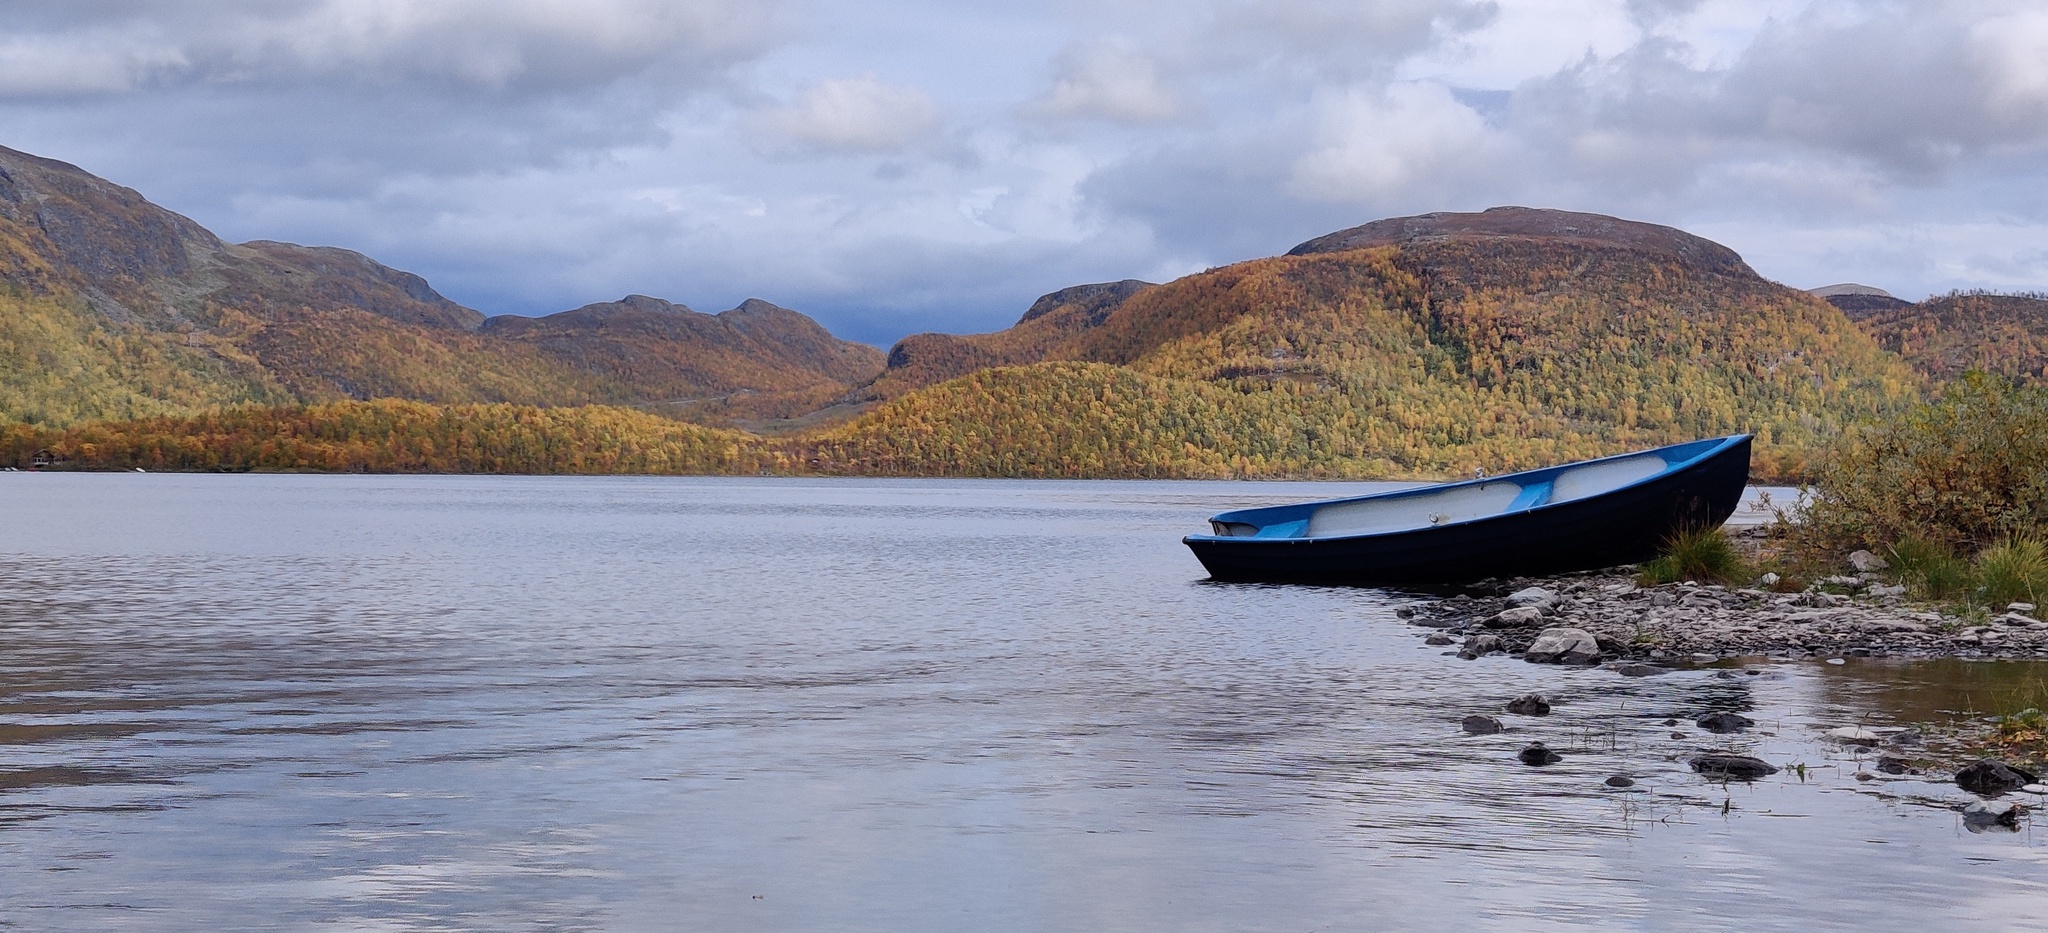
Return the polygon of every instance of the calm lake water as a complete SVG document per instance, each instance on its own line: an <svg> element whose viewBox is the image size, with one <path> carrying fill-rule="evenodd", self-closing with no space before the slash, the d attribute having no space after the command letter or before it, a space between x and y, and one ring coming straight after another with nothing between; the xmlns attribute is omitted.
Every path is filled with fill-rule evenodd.
<svg viewBox="0 0 2048 933"><path fill-rule="evenodd" d="M2036 831L1970 833L1950 807L1970 797L1939 781L1854 781L1855 760L1814 740L1815 729L1968 709L1991 666L1785 663L1645 678L1443 655L1393 616L1402 597L1374 590L1210 584L1178 539L1220 508L1340 493L1358 486L1248 483L0 474L0 927L23 929L1371 930L1472 928L1988 930L2048 928L2048 847ZM1736 747L1809 770L1727 788L1692 775L1677 757L1700 747ZM1532 689L1552 695L1558 711L1499 736L1463 737L1457 720ZM1761 730L1731 744L1662 720L1744 709ZM1513 760L1532 737L1565 750L1564 764L1537 770ZM1638 777L1634 791L1602 786L1617 771Z"/></svg>

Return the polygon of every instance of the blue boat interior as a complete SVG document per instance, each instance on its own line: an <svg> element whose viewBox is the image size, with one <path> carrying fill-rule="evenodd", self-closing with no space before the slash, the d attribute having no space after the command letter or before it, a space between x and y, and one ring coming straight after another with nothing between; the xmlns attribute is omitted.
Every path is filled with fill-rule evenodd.
<svg viewBox="0 0 2048 933"><path fill-rule="evenodd" d="M1358 497L1240 510L1218 514L1210 520L1216 537L1283 539L1322 538L1385 534L1460 523L1540 509L1617 491L1682 469L1746 438L1739 434L1496 477L1441 484Z"/></svg>

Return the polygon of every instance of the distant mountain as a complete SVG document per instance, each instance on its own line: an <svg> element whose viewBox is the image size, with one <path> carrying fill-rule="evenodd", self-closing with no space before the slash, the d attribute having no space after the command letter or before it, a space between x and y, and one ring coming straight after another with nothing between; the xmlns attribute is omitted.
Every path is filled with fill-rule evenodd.
<svg viewBox="0 0 2048 933"><path fill-rule="evenodd" d="M919 333L900 340L888 353L886 370L859 394L865 400L892 399L911 391L992 367L1026 364L1062 356L1088 331L1101 325L1115 310L1132 297L1156 285L1129 278L1118 282L1073 286L1039 297L1012 328L990 334L962 335Z"/></svg>
<svg viewBox="0 0 2048 933"><path fill-rule="evenodd" d="M1853 283L1844 283L1807 290L1812 294L1825 300L1844 312L1852 320L1861 320L1879 313L1905 307L1911 303L1895 297L1882 289Z"/></svg>
<svg viewBox="0 0 2048 933"><path fill-rule="evenodd" d="M1885 348L1936 381L1952 379L1971 369L1979 369L2024 383L2048 384L2048 296L1956 292L1915 304L1904 303L1862 316L1858 323Z"/></svg>
<svg viewBox="0 0 2048 933"><path fill-rule="evenodd" d="M265 241L229 245L191 220L71 165L0 147L0 417L50 423L187 413L228 404L394 397L439 402L514 402L549 406L601 402L662 407L687 415L738 396L782 397L784 407L815 407L870 379L883 368L883 354L873 347L838 340L802 314L755 301L715 317L642 297L536 319L487 324L485 315L440 296L425 280L348 250Z"/></svg>
<svg viewBox="0 0 2048 933"><path fill-rule="evenodd" d="M1921 379L1823 300L1760 278L1731 249L1674 229L1586 214L1505 207L1476 214L1438 214L1381 221L1311 240L1283 256L1240 263L1124 294L1099 317L1082 315L1050 340L1034 331L1030 316L1008 331L969 338L914 338L897 346L886 374L974 370L968 376L904 393L819 441L812 458L856 471L1055 475L1409 475L1512 468L1727 432L1755 431L1764 473L1796 471L1799 457L1850 421L1891 412L1919 393ZM947 349L942 366L919 362Z"/></svg>

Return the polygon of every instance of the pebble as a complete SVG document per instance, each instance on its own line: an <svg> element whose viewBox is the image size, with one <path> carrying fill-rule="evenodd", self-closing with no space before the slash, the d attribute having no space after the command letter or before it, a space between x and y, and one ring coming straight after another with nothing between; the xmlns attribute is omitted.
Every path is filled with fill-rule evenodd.
<svg viewBox="0 0 2048 933"><path fill-rule="evenodd" d="M1636 587L1629 573L1600 573L1514 580L1495 593L1512 590L1512 597L1465 594L1405 606L1411 623L1477 630L1493 619L1503 652L1525 655L1544 631L1525 613L1503 615L1513 610L1536 609L1543 618L1569 618L1571 629L1587 634L1599 657L1612 660L1689 659L1695 665L1708 665L1732 655L1835 660L1864 656L1915 657L2048 658L2048 625L2034 622L2033 610L2014 603L1997 624L1982 628L1964 626L1958 618L1911 605L1890 585L1860 576L1840 575L1840 586L1858 595L1820 592L1776 593L1761 589L1732 589L1713 585ZM1542 590L1550 599L1538 598L1531 590Z"/></svg>

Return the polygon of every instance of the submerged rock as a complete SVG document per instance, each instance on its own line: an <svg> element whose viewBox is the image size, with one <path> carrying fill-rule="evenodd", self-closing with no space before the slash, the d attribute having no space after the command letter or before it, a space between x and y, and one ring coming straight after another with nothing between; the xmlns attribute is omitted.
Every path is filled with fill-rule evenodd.
<svg viewBox="0 0 2048 933"><path fill-rule="evenodd" d="M1532 716L1545 716L1551 712L1551 705L1543 695L1531 693L1517 697L1507 703L1506 711L1513 714Z"/></svg>
<svg viewBox="0 0 2048 933"><path fill-rule="evenodd" d="M2020 789L2027 785L2036 783L2040 780L2034 773L2003 762L1990 759L1982 759L1959 770L1955 778L1955 783L1964 790L1985 795L1996 795Z"/></svg>
<svg viewBox="0 0 2048 933"><path fill-rule="evenodd" d="M1693 770L1705 776L1727 780L1751 780L1777 773L1779 769L1760 759L1750 756L1727 753L1705 753L1692 758L1689 763Z"/></svg>
<svg viewBox="0 0 2048 933"><path fill-rule="evenodd" d="M1597 662L1600 657L1600 649L1596 638L1589 632L1576 628L1555 627L1547 629L1540 633L1525 653L1525 659L1533 663L1586 664Z"/></svg>
<svg viewBox="0 0 2048 933"><path fill-rule="evenodd" d="M1444 646L1452 644L1454 640L1448 635L1441 633L1435 633L1425 639L1425 644L1433 646Z"/></svg>
<svg viewBox="0 0 2048 933"><path fill-rule="evenodd" d="M1609 787L1620 788L1626 788L1633 787L1636 782L1630 777L1623 775L1614 775L1605 779L1604 784Z"/></svg>
<svg viewBox="0 0 2048 933"><path fill-rule="evenodd" d="M1882 740L1880 734L1867 729L1850 726L1829 730L1826 734L1827 739L1840 744L1867 747L1875 747Z"/></svg>
<svg viewBox="0 0 2048 933"><path fill-rule="evenodd" d="M1697 720L1696 725L1700 728L1716 734L1725 734L1742 731L1756 724L1753 720L1735 713L1721 712L1707 715Z"/></svg>
<svg viewBox="0 0 2048 933"><path fill-rule="evenodd" d="M1522 763L1533 766L1542 766L1563 761L1562 756L1547 747L1541 741L1533 742L1518 753L1518 758Z"/></svg>
<svg viewBox="0 0 2048 933"><path fill-rule="evenodd" d="M1504 650L1503 641L1496 635L1482 633L1468 636L1459 653L1459 657L1466 660L1471 660L1492 653Z"/></svg>
<svg viewBox="0 0 2048 933"><path fill-rule="evenodd" d="M1875 763L1877 770L1886 774L1899 775L1914 773L1906 759L1884 753L1878 757Z"/></svg>
<svg viewBox="0 0 2048 933"><path fill-rule="evenodd" d="M1670 673L1672 669L1655 665L1633 662L1627 662L1612 665L1608 668L1622 676L1633 677L1655 676Z"/></svg>
<svg viewBox="0 0 2048 933"><path fill-rule="evenodd" d="M1479 715L1471 715L1464 718L1460 724L1465 733L1475 735L1485 735L1501 733L1505 731L1505 726L1501 721L1491 716Z"/></svg>

